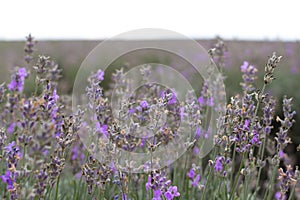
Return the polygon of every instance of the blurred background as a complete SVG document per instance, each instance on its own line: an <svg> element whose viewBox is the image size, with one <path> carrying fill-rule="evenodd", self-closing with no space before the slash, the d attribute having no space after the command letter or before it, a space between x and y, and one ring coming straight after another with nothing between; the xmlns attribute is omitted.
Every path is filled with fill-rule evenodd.
<svg viewBox="0 0 300 200"><path fill-rule="evenodd" d="M264 67L268 57L275 51L284 58L276 72L277 78L268 89L273 95L277 97L280 105L283 96L294 97L294 109L298 112L296 122L291 135L294 141L300 143L300 60L300 30L297 25L300 18L299 3L291 0L281 1L240 1L236 0L218 1L214 0L204 1L145 1L130 0L126 1L92 1L88 0L68 1L37 1L33 0L23 1L13 1L1 1L0 9L0 82L8 82L10 78L10 73L14 66L21 66L25 64L22 60L24 55L23 50L26 35L30 33L38 40L36 57L40 54L48 55L56 61L63 70L64 77L61 81L59 89L61 93L71 94L74 80L79 66L92 49L102 41L121 33L140 28L160 28L175 31L196 40L207 49L211 48L217 42L216 38L221 37L225 42L228 52L225 57L225 83L228 98L242 91L238 83L242 81L240 67L245 60L259 68L260 79L256 82L259 89L261 86ZM162 38L150 37L145 38L138 36L134 38L124 38L124 41L129 43L133 40L155 40L162 39L177 42L175 38L168 38L168 36ZM148 62L155 58L149 58L145 55ZM31 83L27 83L29 92ZM281 115L279 109L276 115Z"/></svg>

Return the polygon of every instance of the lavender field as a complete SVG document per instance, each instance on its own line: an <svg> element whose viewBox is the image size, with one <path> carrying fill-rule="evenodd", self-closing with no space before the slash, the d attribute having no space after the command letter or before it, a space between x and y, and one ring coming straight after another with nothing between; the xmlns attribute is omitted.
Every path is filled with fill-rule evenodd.
<svg viewBox="0 0 300 200"><path fill-rule="evenodd" d="M84 199L101 200L120 199L124 200L135 199L169 200L176 199L223 199L230 200L281 199L300 199L300 172L298 168L300 161L300 93L297 89L300 85L300 43L275 41L197 40L207 51L209 56L209 65L216 66L219 73L208 73L208 78L199 80L188 71L186 76L200 81L195 92L188 91L181 100L177 92L169 88L149 82L151 74L161 72L162 79L173 79L158 66L153 63L163 63L172 66L181 65L185 70L184 61L175 62L164 54L155 54L149 51L117 60L106 72L100 68L87 75L86 86L76 82L81 65L87 56L101 41L37 41L29 35L24 41L0 41L0 199ZM152 63L144 66L138 71L146 83L135 91L131 79L122 79L132 66L136 66L141 63ZM87 106L74 106L74 94L82 88L85 93L82 101ZM132 46L136 43L162 42L163 41L115 41L114 46ZM186 41L170 40L163 42L182 46ZM206 154L202 152L209 144L212 146ZM209 124L215 124L215 129L210 129ZM136 154L143 155L135 159ZM224 82L225 87L219 85Z"/></svg>

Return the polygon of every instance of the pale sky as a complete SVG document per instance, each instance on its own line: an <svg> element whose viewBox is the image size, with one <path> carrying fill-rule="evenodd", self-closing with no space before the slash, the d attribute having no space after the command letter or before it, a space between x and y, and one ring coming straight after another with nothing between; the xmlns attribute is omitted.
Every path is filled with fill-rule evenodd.
<svg viewBox="0 0 300 200"><path fill-rule="evenodd" d="M32 33L38 40L49 39L105 39L133 29L146 28L159 28L172 30L192 38L213 38L218 35L226 39L257 39L262 40L267 39L300 40L300 2L296 0L273 1L265 0L253 0L249 1L235 0L205 0L191 1L187 0L183 1L153 0L146 1L138 0L124 0L120 1L112 0L100 1L84 0L53 0L49 1L37 0L2 0L0 3L0 40L23 40L28 33Z"/></svg>

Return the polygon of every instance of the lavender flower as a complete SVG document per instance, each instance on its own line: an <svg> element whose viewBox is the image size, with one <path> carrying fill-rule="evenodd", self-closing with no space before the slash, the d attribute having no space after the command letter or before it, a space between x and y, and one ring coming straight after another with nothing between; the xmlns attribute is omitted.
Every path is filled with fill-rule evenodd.
<svg viewBox="0 0 300 200"><path fill-rule="evenodd" d="M3 128L0 128L0 149L2 149L2 148L6 142L7 138L6 134ZM1 153L0 155L1 157ZM1 158L0 160L1 162Z"/></svg>
<svg viewBox="0 0 300 200"><path fill-rule="evenodd" d="M193 179L195 175L196 174L194 169L192 168L191 168L187 175L190 179Z"/></svg>
<svg viewBox="0 0 300 200"><path fill-rule="evenodd" d="M13 74L11 80L11 81L7 86L9 90L14 91L19 91L19 92L23 91L24 83L25 79L28 75L25 68L17 68L17 69L16 73Z"/></svg>
<svg viewBox="0 0 300 200"><path fill-rule="evenodd" d="M110 182L110 177L113 171L109 166L104 165L99 162L98 162L91 156L90 156L87 163L84 164L82 168L82 174L85 179L86 183L88 187L88 193L90 194L96 189L99 187L102 189L104 189L106 184L109 182Z"/></svg>
<svg viewBox="0 0 300 200"><path fill-rule="evenodd" d="M21 158L21 155L19 147L17 146L15 141L10 142L8 145L3 148L4 152L4 155L6 159L7 169L9 169L11 171L15 171L16 168L18 164L18 162Z"/></svg>
<svg viewBox="0 0 300 200"><path fill-rule="evenodd" d="M45 194L47 185L48 174L46 169L47 168L43 167L41 169L36 171L35 174L35 178L37 179L37 183L35 185L35 189L34 191L35 195L41 198L43 198Z"/></svg>
<svg viewBox="0 0 300 200"><path fill-rule="evenodd" d="M104 71L102 71L101 69L97 71L97 77L98 81L103 81L104 79Z"/></svg>
<svg viewBox="0 0 300 200"><path fill-rule="evenodd" d="M264 80L265 84L269 84L270 83L275 79L274 76L274 71L278 64L281 60L282 56L276 56L276 55L275 51L272 56L272 57L269 58L267 64L266 62L265 71Z"/></svg>
<svg viewBox="0 0 300 200"><path fill-rule="evenodd" d="M275 100L267 93L264 98L263 101L264 106L263 109L263 117L264 133L268 135L271 133L271 129L273 128L272 123L273 117L274 119L275 107Z"/></svg>
<svg viewBox="0 0 300 200"><path fill-rule="evenodd" d="M3 83L1 84L0 85L0 103L3 101L5 92L6 90L4 86L6 84Z"/></svg>
<svg viewBox="0 0 300 200"><path fill-rule="evenodd" d="M172 200L176 197L179 197L180 195L180 194L177 190L177 186L170 186L166 192L165 191L164 195L167 200Z"/></svg>
<svg viewBox="0 0 300 200"><path fill-rule="evenodd" d="M176 103L177 101L176 95L175 92L169 89L168 90L162 91L161 96L161 98L165 99L168 105L172 105Z"/></svg>
<svg viewBox="0 0 300 200"><path fill-rule="evenodd" d="M60 175L63 169L65 164L65 160L64 158L60 158L59 153L60 152L54 152L57 154L52 155L50 159L51 159L50 161L46 166L49 178L49 181L52 188L56 180Z"/></svg>
<svg viewBox="0 0 300 200"><path fill-rule="evenodd" d="M166 175L165 177L164 172L152 171L150 175L148 176L148 180L145 186L146 186L146 190L152 189L154 192L154 196L152 200L161 199L163 193L164 195L164 197L169 200L173 199L175 197L180 196L180 194L177 190L177 187L175 186L170 186L171 182L170 180L167 180Z"/></svg>
<svg viewBox="0 0 300 200"><path fill-rule="evenodd" d="M286 200L287 198L288 197L284 194L283 194L279 191L275 193L275 199L278 200Z"/></svg>
<svg viewBox="0 0 300 200"><path fill-rule="evenodd" d="M286 171L284 172L285 171L281 168L280 167L278 171L279 173L278 181L279 179L280 190L281 196L284 196L291 186L297 182L297 177L295 177L295 174L291 166L289 165L288 164Z"/></svg>
<svg viewBox="0 0 300 200"><path fill-rule="evenodd" d="M281 124L279 131L276 134L275 140L277 141L277 147L278 151L284 149L290 142L291 144L291 139L288 135L288 132L292 126L293 122L294 124L294 120L293 118L296 113L295 111L292 111L291 105L292 107L291 101L292 103L292 98L288 99L285 97L284 96L283 103L283 107L284 119L280 119L280 117L277 117L276 121L280 122Z"/></svg>
<svg viewBox="0 0 300 200"><path fill-rule="evenodd" d="M145 109L149 106L148 105L147 101L141 101L140 106L144 109Z"/></svg>
<svg viewBox="0 0 300 200"><path fill-rule="evenodd" d="M52 85L57 85L57 81L61 78L61 73L62 71L58 66L53 60L51 60L49 56L39 56L39 57L36 64L33 67L36 73L36 84L39 85L45 82L49 82L50 81Z"/></svg>
<svg viewBox="0 0 300 200"><path fill-rule="evenodd" d="M194 163L192 166L192 167L187 174L188 178L193 182L191 183L193 187L198 188L200 180L201 180L200 169L200 167L195 165Z"/></svg>
<svg viewBox="0 0 300 200"><path fill-rule="evenodd" d="M17 181L13 180L12 180L11 176L11 172L10 171L6 171L5 175L0 176L1 180L2 178L3 183L6 183L7 185L7 189L10 190L14 189L14 185L13 183Z"/></svg>
<svg viewBox="0 0 300 200"><path fill-rule="evenodd" d="M231 161L230 158L227 158L227 159L223 156L217 156L214 162L212 161L210 162L214 165L212 165L214 169L215 173L221 176L226 177L227 174L226 167Z"/></svg>
<svg viewBox="0 0 300 200"><path fill-rule="evenodd" d="M33 50L35 43L36 45L36 42L32 36L31 35L30 33L26 38L26 44L24 50L26 55L24 57L25 62L28 64L33 60L33 56L32 55L34 51L34 48Z"/></svg>
<svg viewBox="0 0 300 200"><path fill-rule="evenodd" d="M18 195L17 190L18 185L16 181L16 173L14 172L10 172L12 171L7 170L5 174L5 175L0 176L0 177L2 180L2 182L6 184L7 190L8 190L10 195L10 199L18 199Z"/></svg>
<svg viewBox="0 0 300 200"><path fill-rule="evenodd" d="M249 63L245 61L241 67L241 71L244 73L242 77L243 78L243 82L241 84L242 88L244 92L244 93L248 93L248 94L254 91L255 89L254 85L253 87L254 82L257 78L256 73L258 71L255 66L249 65Z"/></svg>

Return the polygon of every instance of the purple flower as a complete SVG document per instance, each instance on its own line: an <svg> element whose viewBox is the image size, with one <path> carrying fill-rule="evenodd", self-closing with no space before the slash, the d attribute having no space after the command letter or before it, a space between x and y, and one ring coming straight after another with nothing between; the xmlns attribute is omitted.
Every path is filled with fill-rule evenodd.
<svg viewBox="0 0 300 200"><path fill-rule="evenodd" d="M194 187L198 187L199 182L201 178L200 174L198 174L192 183L193 188Z"/></svg>
<svg viewBox="0 0 300 200"><path fill-rule="evenodd" d="M251 121L250 119L246 119L244 125L243 124L243 129L247 131L249 130L249 126Z"/></svg>
<svg viewBox="0 0 300 200"><path fill-rule="evenodd" d="M5 175L0 176L0 177L2 180L2 182L7 184L7 189L10 190L14 188L14 187L13 183L16 182L12 180L11 175L12 175L10 171L7 170L5 174Z"/></svg>
<svg viewBox="0 0 300 200"><path fill-rule="evenodd" d="M162 92L161 95L162 98L167 98L168 100L168 105L171 105L176 103L177 101L176 95L174 91L168 89L168 90Z"/></svg>
<svg viewBox="0 0 300 200"><path fill-rule="evenodd" d="M254 145L260 145L261 143L260 139L259 138L259 133L258 135L257 131L253 131L253 136L251 140L250 141L251 144Z"/></svg>
<svg viewBox="0 0 300 200"><path fill-rule="evenodd" d="M28 75L25 68L20 68L18 72L18 73L22 80L24 80L27 75Z"/></svg>
<svg viewBox="0 0 300 200"><path fill-rule="evenodd" d="M241 66L241 70L244 74L245 73L249 65L250 64L246 61L244 61L243 65Z"/></svg>
<svg viewBox="0 0 300 200"><path fill-rule="evenodd" d="M100 68L97 72L97 78L99 81L103 81L104 79L104 70L103 72Z"/></svg>
<svg viewBox="0 0 300 200"><path fill-rule="evenodd" d="M164 195L167 200L171 200L175 197L181 196L180 195L180 194L177 190L177 186L170 186L167 191L167 192L164 193Z"/></svg>
<svg viewBox="0 0 300 200"><path fill-rule="evenodd" d="M254 135L250 142L252 142L250 143L254 145L255 144L260 144L259 137L259 135L257 134L255 135Z"/></svg>
<svg viewBox="0 0 300 200"><path fill-rule="evenodd" d="M191 179L193 179L195 175L195 171L192 167L189 172L188 171L187 176Z"/></svg>
<svg viewBox="0 0 300 200"><path fill-rule="evenodd" d="M200 105L200 106L204 106L205 101L204 103L204 97L202 96L201 95L198 99L198 101Z"/></svg>
<svg viewBox="0 0 300 200"><path fill-rule="evenodd" d="M200 151L200 150L196 145L193 149L193 153L196 155L198 155Z"/></svg>
<svg viewBox="0 0 300 200"><path fill-rule="evenodd" d="M11 90L15 90L13 89L17 88L17 82L15 80L11 80L11 81L8 85L8 89Z"/></svg>
<svg viewBox="0 0 300 200"><path fill-rule="evenodd" d="M10 134L14 132L15 127L15 123L11 123L7 129L7 132Z"/></svg>
<svg viewBox="0 0 300 200"><path fill-rule="evenodd" d="M291 166L292 165L287 165L286 167L286 171L285 171L281 168L279 168L278 173L279 171L278 178L280 191L282 196L281 195L281 199L284 199L285 194L287 193L292 185L295 184L296 179L297 181L297 176L295 172Z"/></svg>
<svg viewBox="0 0 300 200"><path fill-rule="evenodd" d="M148 105L147 101L141 101L140 106L144 109L148 107Z"/></svg>
<svg viewBox="0 0 300 200"><path fill-rule="evenodd" d="M222 158L223 157L217 157L214 168L216 172L217 172L221 173L223 169Z"/></svg>
<svg viewBox="0 0 300 200"><path fill-rule="evenodd" d="M279 152L279 156L282 160L284 158L284 154L285 155L283 150L280 150Z"/></svg>
<svg viewBox="0 0 300 200"><path fill-rule="evenodd" d="M198 127L195 132L195 139L198 140L199 139L201 135L201 131L200 127Z"/></svg>
<svg viewBox="0 0 300 200"><path fill-rule="evenodd" d="M8 152L12 152L13 150L14 145L15 147L15 141L13 141L10 143L5 147L4 146L4 150Z"/></svg>
<svg viewBox="0 0 300 200"><path fill-rule="evenodd" d="M96 124L96 130L100 133L106 137L108 137L108 126L105 124L101 125L98 121Z"/></svg>
<svg viewBox="0 0 300 200"><path fill-rule="evenodd" d="M25 68L19 68L17 72L16 73L12 75L12 79L10 83L7 85L9 90L14 91L14 90L18 91L22 91L23 89L25 79L27 76L28 75Z"/></svg>
<svg viewBox="0 0 300 200"><path fill-rule="evenodd" d="M162 193L160 189L156 189L158 190L154 190L154 195L152 199L153 200L161 200L161 197Z"/></svg>
<svg viewBox="0 0 300 200"><path fill-rule="evenodd" d="M152 171L150 175L148 176L148 180L146 184L146 188L147 192L150 188L154 193L154 196L152 200L159 200L161 199L161 195L164 194L164 195L167 199L171 199L179 194L177 191L177 187L173 188L175 186L169 186L171 185L171 181L167 179L163 172L160 172Z"/></svg>
<svg viewBox="0 0 300 200"><path fill-rule="evenodd" d="M122 193L122 200L127 200L127 195L124 193Z"/></svg>
<svg viewBox="0 0 300 200"><path fill-rule="evenodd" d="M275 193L275 199L278 200L286 200L286 195L281 194L281 192L279 191Z"/></svg>
<svg viewBox="0 0 300 200"><path fill-rule="evenodd" d="M54 101L57 101L59 98L58 94L57 96L57 92L56 87L53 91L53 93L52 97Z"/></svg>
<svg viewBox="0 0 300 200"><path fill-rule="evenodd" d="M257 69L253 66L251 65L249 65L249 63L245 61L241 67L241 71L244 73L242 77L243 78L243 82L241 84L242 87L244 92L246 93L250 93L255 90L254 86L253 85L254 81L257 77L256 76Z"/></svg>
<svg viewBox="0 0 300 200"><path fill-rule="evenodd" d="M130 108L128 111L128 113L132 115L133 113L134 115L135 109L134 108Z"/></svg>
<svg viewBox="0 0 300 200"><path fill-rule="evenodd" d="M72 161L76 159L78 156L78 146L74 146L72 150L72 154L71 159Z"/></svg>

